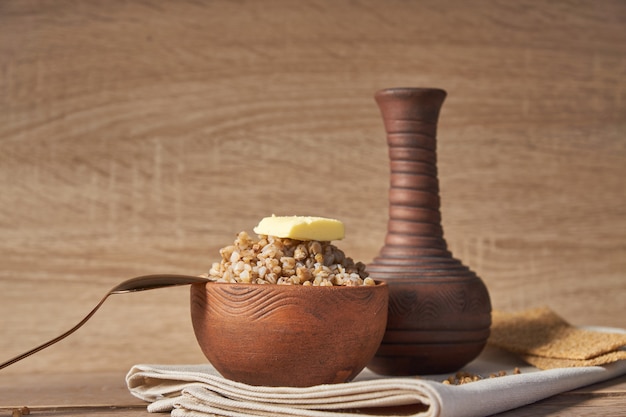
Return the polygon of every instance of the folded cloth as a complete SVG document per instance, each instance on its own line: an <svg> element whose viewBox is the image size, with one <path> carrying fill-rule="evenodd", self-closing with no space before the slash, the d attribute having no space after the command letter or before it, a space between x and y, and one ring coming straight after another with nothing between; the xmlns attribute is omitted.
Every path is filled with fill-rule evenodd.
<svg viewBox="0 0 626 417"><path fill-rule="evenodd" d="M366 369L353 382L302 388L251 386L222 378L210 365L135 365L125 377L130 393L148 402L148 412L170 412L173 417L191 417L224 416L232 417L271 416L334 417L360 415L406 415L429 417L462 417L490 415L532 403L550 396L626 374L626 361L620 361L602 366L564 368L541 371L524 365L515 357L494 347L488 347L479 358L465 368L468 372L488 374L506 367L521 365L522 373L493 378L487 378L461 385L452 385L441 383L447 376L412 377L392 378L378 376Z"/></svg>

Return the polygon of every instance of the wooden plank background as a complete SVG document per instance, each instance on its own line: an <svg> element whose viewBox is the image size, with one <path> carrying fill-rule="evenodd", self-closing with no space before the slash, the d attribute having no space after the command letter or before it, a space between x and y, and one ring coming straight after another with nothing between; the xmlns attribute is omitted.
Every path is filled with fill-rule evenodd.
<svg viewBox="0 0 626 417"><path fill-rule="evenodd" d="M439 125L439 166L444 232L452 252L485 279L495 308L513 310L547 304L574 323L626 327L626 3L618 0L582 1L299 1L68 1L0 1L0 361L49 339L72 326L117 282L133 276L154 273L202 273L216 258L218 248L230 243L239 230L251 230L261 217L272 214L309 214L341 218L347 226L347 238L337 244L356 259L369 262L382 246L387 220L388 159L383 127L373 96L377 89L399 86L439 87L448 90ZM203 362L190 325L187 288L113 296L84 328L67 340L2 372L124 371L137 362Z"/></svg>

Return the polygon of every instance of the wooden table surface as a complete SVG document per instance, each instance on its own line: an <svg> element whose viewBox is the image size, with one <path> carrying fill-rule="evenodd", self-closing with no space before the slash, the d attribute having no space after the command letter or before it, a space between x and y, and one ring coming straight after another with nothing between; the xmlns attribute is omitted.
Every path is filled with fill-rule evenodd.
<svg viewBox="0 0 626 417"><path fill-rule="evenodd" d="M626 326L626 2L620 0L587 1L343 0L194 1L142 0L82 1L0 0L0 362L56 336L82 318L109 288L126 278L153 273L198 274L207 271L219 252L241 230L251 231L259 219L273 213L329 216L343 220L348 233L339 246L355 259L370 262L383 244L387 223L389 164L382 122L372 96L377 89L400 86L439 87L448 91L438 125L438 164L443 225L450 250L486 282L494 308L510 311L547 305L575 325ZM10 415L12 405L32 406L34 415L144 415L146 406L128 394L122 378L134 363L196 363L204 361L191 329L187 289L178 288L111 297L86 326L65 341L0 372L0 414ZM626 415L624 378L557 396L505 415Z"/></svg>

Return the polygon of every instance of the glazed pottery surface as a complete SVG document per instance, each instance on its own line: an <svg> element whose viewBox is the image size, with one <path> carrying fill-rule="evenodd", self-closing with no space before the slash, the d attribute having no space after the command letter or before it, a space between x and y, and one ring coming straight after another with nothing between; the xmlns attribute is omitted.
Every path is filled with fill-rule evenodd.
<svg viewBox="0 0 626 417"><path fill-rule="evenodd" d="M194 331L201 349L212 365L226 378L253 385L276 386L307 386L350 381L367 365L380 345L386 327L388 307L388 286L382 282L372 286L347 287L341 286L326 287L289 285L231 284L210 282L205 284L194 284L191 288L191 314Z"/></svg>
<svg viewBox="0 0 626 417"><path fill-rule="evenodd" d="M452 256L444 239L441 221L436 149L436 135L439 112L447 93L443 90L425 88L396 88L379 91L375 97L382 115L387 136L390 162L389 218L385 241L380 253L367 267L372 278L386 281L389 286L389 313L386 333L375 357L368 366L377 373L389 375L409 375L443 373L457 370L476 357L485 346L491 323L491 305L487 288L476 274Z"/></svg>

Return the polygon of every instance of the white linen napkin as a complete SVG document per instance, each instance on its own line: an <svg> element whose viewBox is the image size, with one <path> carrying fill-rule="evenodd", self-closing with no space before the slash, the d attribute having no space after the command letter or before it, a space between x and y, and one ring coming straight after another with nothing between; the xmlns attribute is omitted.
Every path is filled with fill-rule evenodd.
<svg viewBox="0 0 626 417"><path fill-rule="evenodd" d="M385 417L395 407L405 407L401 415L406 416L406 406L414 406L412 416L429 417L463 417L491 415L532 403L550 396L626 374L626 361L620 361L604 366L561 368L542 371L526 365L510 353L488 346L477 359L463 369L469 373L487 376L491 373L505 370L509 375L458 385L446 385L441 382L450 375L441 375L422 377L382 377L366 369L353 382L302 388L249 386L222 378L211 365L137 365L131 368L126 378L127 385L133 395L148 402L148 412L171 412L172 417L205 417L214 415L231 417L276 416L329 417L363 415L376 416L376 407L385 407ZM511 374L514 367L520 367L521 374Z"/></svg>

